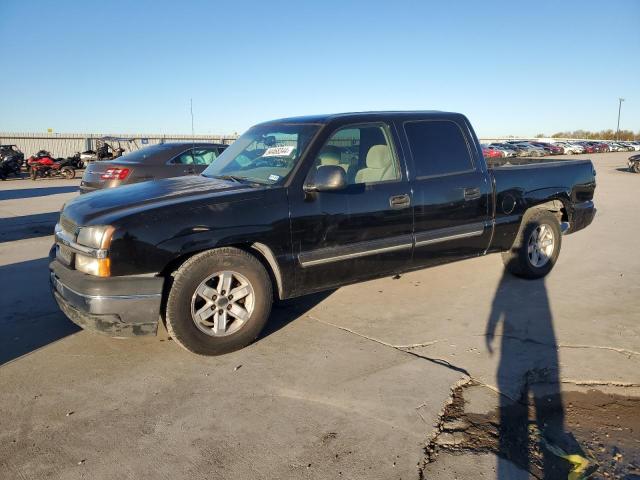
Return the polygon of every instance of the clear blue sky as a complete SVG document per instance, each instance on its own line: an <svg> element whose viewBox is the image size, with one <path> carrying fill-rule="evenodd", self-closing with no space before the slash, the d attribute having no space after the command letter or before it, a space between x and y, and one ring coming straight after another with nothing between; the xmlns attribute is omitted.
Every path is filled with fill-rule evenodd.
<svg viewBox="0 0 640 480"><path fill-rule="evenodd" d="M260 121L291 115L386 109L436 109L467 113L480 135L552 133L559 130L615 128L619 95L628 99L623 105L621 127L640 131L640 0L439 1L240 1L57 1L0 0L0 131L113 132L190 133L189 98L193 98L196 133L238 133Z"/></svg>

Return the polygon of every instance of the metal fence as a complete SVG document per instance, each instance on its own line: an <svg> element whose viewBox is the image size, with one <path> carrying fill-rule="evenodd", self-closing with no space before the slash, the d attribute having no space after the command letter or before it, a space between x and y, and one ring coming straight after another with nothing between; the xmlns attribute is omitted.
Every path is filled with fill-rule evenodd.
<svg viewBox="0 0 640 480"><path fill-rule="evenodd" d="M131 139L131 141L107 141L116 147L119 143L127 152L155 144L184 141L194 141L231 144L237 137L233 135L193 135L151 134L69 134L15 133L0 133L0 145L15 144L27 157L41 150L47 150L55 157L66 157L87 150L95 150L97 140L106 136L125 139Z"/></svg>

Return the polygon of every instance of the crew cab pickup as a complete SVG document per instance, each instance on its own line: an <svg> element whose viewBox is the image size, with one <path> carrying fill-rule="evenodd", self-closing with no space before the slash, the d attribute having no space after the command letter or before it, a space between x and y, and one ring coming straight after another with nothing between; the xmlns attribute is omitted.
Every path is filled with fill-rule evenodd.
<svg viewBox="0 0 640 480"><path fill-rule="evenodd" d="M50 265L51 289L61 309L79 326L114 336L154 335L161 320L175 341L195 354L214 355L238 349L255 340L268 320L273 302L375 278L492 253L501 253L507 269L515 275L534 279L549 274L559 255L562 236L588 227L594 217L595 170L590 160L549 162L487 168L479 142L467 118L462 114L428 111L351 113L282 119L253 126L217 158L201 175L157 180L83 195L67 203L56 226Z"/></svg>

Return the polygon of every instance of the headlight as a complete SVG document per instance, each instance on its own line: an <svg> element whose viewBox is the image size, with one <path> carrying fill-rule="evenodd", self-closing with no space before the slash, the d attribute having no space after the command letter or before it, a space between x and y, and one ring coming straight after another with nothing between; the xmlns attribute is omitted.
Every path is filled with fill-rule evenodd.
<svg viewBox="0 0 640 480"><path fill-rule="evenodd" d="M110 277L110 258L96 258L80 254L76 254L75 265L76 270L80 271L87 274L102 277Z"/></svg>
<svg viewBox="0 0 640 480"><path fill-rule="evenodd" d="M84 227L80 228L77 238L77 243L84 246L99 249L107 249L110 244L112 235L115 229L110 226L93 226L89 227Z"/></svg>
<svg viewBox="0 0 640 480"><path fill-rule="evenodd" d="M80 227L76 241L79 246L91 249L88 254L80 253L76 253L75 264L76 270L92 275L102 277L106 277L110 276L110 260L107 256L107 251L110 245L115 228L111 226L92 226L88 227Z"/></svg>

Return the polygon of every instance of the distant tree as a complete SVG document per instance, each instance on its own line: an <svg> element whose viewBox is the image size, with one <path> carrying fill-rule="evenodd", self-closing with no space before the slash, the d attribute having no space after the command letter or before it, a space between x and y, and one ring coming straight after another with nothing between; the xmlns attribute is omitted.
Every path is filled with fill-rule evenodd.
<svg viewBox="0 0 640 480"><path fill-rule="evenodd" d="M616 140L616 131L610 129L595 132L582 130L576 130L569 132L557 132L551 135L552 138L572 138L591 139L612 140ZM621 130L618 134L618 139L623 141L636 140L640 140L640 132L635 133L630 130Z"/></svg>
<svg viewBox="0 0 640 480"><path fill-rule="evenodd" d="M547 136L543 133L540 133L536 135L535 138L544 138Z"/></svg>

